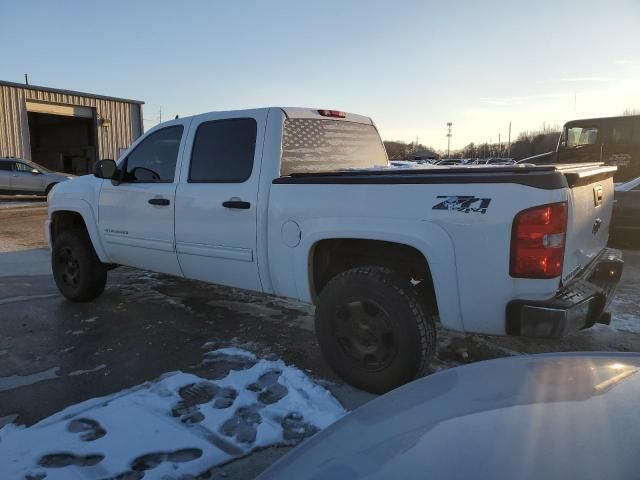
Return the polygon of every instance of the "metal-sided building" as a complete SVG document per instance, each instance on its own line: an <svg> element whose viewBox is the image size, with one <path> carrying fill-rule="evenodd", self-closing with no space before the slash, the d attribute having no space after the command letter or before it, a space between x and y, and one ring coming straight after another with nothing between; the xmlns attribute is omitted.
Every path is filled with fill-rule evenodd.
<svg viewBox="0 0 640 480"><path fill-rule="evenodd" d="M116 159L122 150L126 148L143 133L142 101L125 99L73 91L0 81L0 157L15 157L33 161L53 170L81 175L91 172L95 161L107 158Z"/></svg>

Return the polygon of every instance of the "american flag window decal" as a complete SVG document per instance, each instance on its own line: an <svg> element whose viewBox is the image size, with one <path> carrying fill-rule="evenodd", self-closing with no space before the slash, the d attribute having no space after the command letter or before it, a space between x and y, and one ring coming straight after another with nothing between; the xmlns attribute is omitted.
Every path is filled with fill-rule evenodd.
<svg viewBox="0 0 640 480"><path fill-rule="evenodd" d="M371 168L377 166L387 165L387 156L377 131L372 125L336 120L296 118L285 120L283 137L281 175L287 175L294 173L306 173L352 169Z"/></svg>

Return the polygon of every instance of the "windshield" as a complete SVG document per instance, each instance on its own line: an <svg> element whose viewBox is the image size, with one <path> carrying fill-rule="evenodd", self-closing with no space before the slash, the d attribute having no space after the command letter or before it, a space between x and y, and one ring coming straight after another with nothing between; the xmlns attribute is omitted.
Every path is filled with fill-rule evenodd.
<svg viewBox="0 0 640 480"><path fill-rule="evenodd" d="M591 145L596 144L598 135L598 127L588 126L583 127L579 126L574 127L568 127L566 135L567 141L567 148L571 148L584 145Z"/></svg>
<svg viewBox="0 0 640 480"><path fill-rule="evenodd" d="M370 168L388 165L387 155L375 126L358 123L336 120L295 118L285 120L282 148L282 155L281 174L324 172L329 171Z"/></svg>

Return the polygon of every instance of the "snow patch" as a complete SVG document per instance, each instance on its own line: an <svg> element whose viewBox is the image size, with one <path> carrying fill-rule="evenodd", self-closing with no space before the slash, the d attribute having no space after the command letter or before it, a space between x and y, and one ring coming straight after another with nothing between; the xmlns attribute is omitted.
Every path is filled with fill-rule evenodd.
<svg viewBox="0 0 640 480"><path fill-rule="evenodd" d="M68 376L77 376L89 373L93 373L101 370L107 368L107 364L101 364L96 367L91 369L81 370L76 370L69 373L68 372Z"/></svg>
<svg viewBox="0 0 640 480"><path fill-rule="evenodd" d="M14 375L6 377L0 377L0 392L34 384L46 380L57 378L58 376L59 367L54 367L45 371L39 372L29 375Z"/></svg>
<svg viewBox="0 0 640 480"><path fill-rule="evenodd" d="M621 331L625 331L635 333L640 333L640 318L638 315L623 313L615 313L610 326L615 329Z"/></svg>
<svg viewBox="0 0 640 480"><path fill-rule="evenodd" d="M158 479L179 478L185 475L196 475L214 466L250 452L255 449L277 444L293 444L330 425L346 413L335 398L301 371L285 364L280 360L257 360L254 354L237 348L224 348L207 353L219 359L245 359L249 362L243 370L231 370L222 379L210 380L188 373L176 372L163 375L160 379L108 396L89 400L70 407L28 428L23 428L10 424L0 429L0 475L2 479L46 476L47 480L76 478L97 479L131 478Z"/></svg>

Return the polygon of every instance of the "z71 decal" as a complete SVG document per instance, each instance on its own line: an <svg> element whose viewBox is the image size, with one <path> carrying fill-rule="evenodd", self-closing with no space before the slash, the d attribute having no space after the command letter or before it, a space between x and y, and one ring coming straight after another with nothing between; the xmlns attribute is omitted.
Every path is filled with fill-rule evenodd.
<svg viewBox="0 0 640 480"><path fill-rule="evenodd" d="M474 196L437 196L437 198L446 199L432 207L433 210L441 210L456 211L464 213L477 213L486 214L488 208L491 201L491 198L478 198Z"/></svg>

